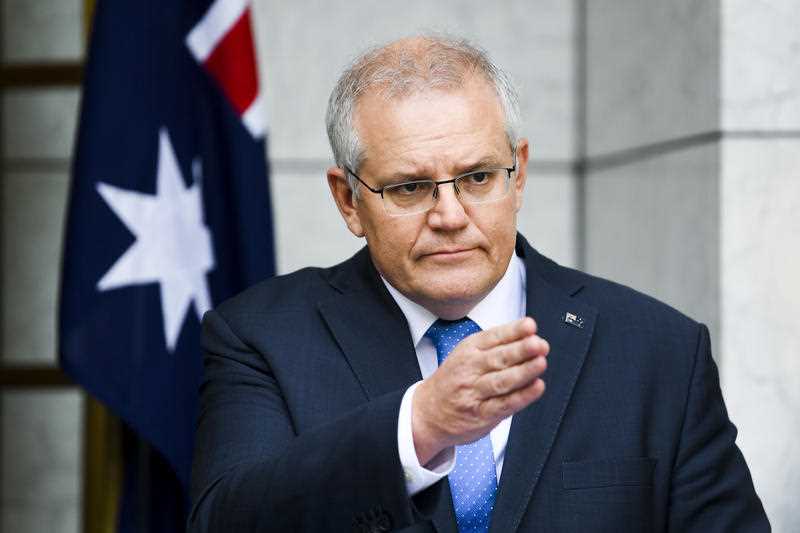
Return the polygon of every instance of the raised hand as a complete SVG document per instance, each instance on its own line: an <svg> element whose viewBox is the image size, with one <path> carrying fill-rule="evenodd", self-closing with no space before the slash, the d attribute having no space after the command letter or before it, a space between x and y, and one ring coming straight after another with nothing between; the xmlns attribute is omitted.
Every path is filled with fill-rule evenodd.
<svg viewBox="0 0 800 533"><path fill-rule="evenodd" d="M435 372L421 383L414 392L412 412L412 429L415 446L420 463L424 465L445 448L473 441L483 436L505 418L533 403L541 397L546 387L541 377L546 369L549 344L536 334L537 326L533 318L527 317L517 321L473 334L459 343Z"/></svg>

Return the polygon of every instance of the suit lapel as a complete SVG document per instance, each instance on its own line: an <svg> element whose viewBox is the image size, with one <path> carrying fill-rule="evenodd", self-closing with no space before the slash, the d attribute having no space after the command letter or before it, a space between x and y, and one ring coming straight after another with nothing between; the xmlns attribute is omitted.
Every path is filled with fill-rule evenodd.
<svg viewBox="0 0 800 533"><path fill-rule="evenodd" d="M362 387L367 398L371 399L386 393L406 388L422 378L414 347L405 317L373 268L366 247L341 269L332 275L330 282L341 293L335 297L319 303L318 308ZM430 518L440 533L457 533L453 508L447 477L418 495L415 500Z"/></svg>
<svg viewBox="0 0 800 533"><path fill-rule="evenodd" d="M514 416L507 445L502 473L491 526L493 532L515 531L518 527L546 462L591 342L596 316L595 309L571 297L580 287L565 291L550 284L542 275L547 266L544 259L520 238L518 249L525 258L527 283L527 314L537 321L539 335L549 341L548 369L543 377L546 384L546 391L540 400ZM567 313L574 315L575 319L566 320Z"/></svg>
<svg viewBox="0 0 800 533"><path fill-rule="evenodd" d="M319 310L369 399L404 388L421 379L421 375L405 317L389 294L371 263L365 248L332 277L331 282L342 294L318 304Z"/></svg>

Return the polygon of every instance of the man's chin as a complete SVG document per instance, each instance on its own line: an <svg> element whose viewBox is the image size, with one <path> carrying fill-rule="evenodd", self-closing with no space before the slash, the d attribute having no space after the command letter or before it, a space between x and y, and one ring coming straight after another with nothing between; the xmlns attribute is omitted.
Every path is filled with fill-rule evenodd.
<svg viewBox="0 0 800 533"><path fill-rule="evenodd" d="M493 286L473 276L450 278L445 281L444 277L424 287L420 287L414 299L421 305L440 317L447 319L456 319L464 316L487 295Z"/></svg>

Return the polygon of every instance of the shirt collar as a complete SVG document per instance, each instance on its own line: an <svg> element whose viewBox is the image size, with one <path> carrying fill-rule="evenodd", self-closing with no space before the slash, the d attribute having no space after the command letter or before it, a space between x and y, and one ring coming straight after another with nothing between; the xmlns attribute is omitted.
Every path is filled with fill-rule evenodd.
<svg viewBox="0 0 800 533"><path fill-rule="evenodd" d="M526 274L523 260L514 253L503 276L494 288L466 315L472 320L483 330L513 321L524 316L526 308ZM430 327L439 318L424 307L409 299L389 283L382 275L381 279L407 319L414 347L418 344Z"/></svg>

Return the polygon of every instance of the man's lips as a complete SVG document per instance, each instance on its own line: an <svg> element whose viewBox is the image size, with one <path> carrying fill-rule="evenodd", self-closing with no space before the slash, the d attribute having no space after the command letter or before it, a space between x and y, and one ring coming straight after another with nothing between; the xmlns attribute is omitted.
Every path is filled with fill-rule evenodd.
<svg viewBox="0 0 800 533"><path fill-rule="evenodd" d="M456 248L444 248L424 253L419 256L422 258L428 257L433 258L443 258L441 259L451 258L455 259L468 254L476 249L475 247L460 247Z"/></svg>

